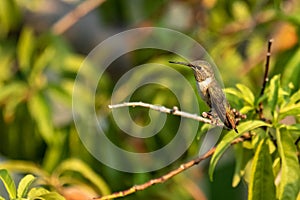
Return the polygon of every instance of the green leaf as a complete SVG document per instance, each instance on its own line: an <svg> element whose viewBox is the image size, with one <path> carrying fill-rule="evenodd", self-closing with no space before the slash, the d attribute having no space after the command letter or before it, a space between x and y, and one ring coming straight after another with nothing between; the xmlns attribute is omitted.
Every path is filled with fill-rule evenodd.
<svg viewBox="0 0 300 200"><path fill-rule="evenodd" d="M278 192L278 196L279 200L285 200L296 199L297 196L300 189L300 168L297 156L297 150L289 131L285 129L276 129L276 135L278 147L278 151L281 159L281 180L279 184Z"/></svg>
<svg viewBox="0 0 300 200"><path fill-rule="evenodd" d="M33 54L35 47L35 41L34 34L32 29L28 27L24 27L19 38L17 51L18 59L21 71L26 74L26 73L31 66L32 62Z"/></svg>
<svg viewBox="0 0 300 200"><path fill-rule="evenodd" d="M273 173L271 156L269 152L269 150L266 139L262 139L259 144L257 148L252 162L252 166L250 178L249 189L248 200L259 200L272 199L276 199L276 190L274 182L274 177Z"/></svg>
<svg viewBox="0 0 300 200"><path fill-rule="evenodd" d="M5 47L7 46L4 46L0 47L0 72L1 70L0 77L0 81L2 85L3 83L4 82L10 80L14 75L13 69L12 71L11 69L11 65L13 61L13 52L10 50Z"/></svg>
<svg viewBox="0 0 300 200"><path fill-rule="evenodd" d="M288 105L290 105L295 103L300 100L300 90L299 90L293 94L290 98Z"/></svg>
<svg viewBox="0 0 300 200"><path fill-rule="evenodd" d="M27 98L28 92L28 88L24 85L20 85L20 87L15 89L9 98L6 102L6 104L4 108L3 113L5 119L11 119L15 114L16 109L20 104L22 102Z"/></svg>
<svg viewBox="0 0 300 200"><path fill-rule="evenodd" d="M236 86L240 91L242 95L243 96L239 96L239 97L244 99L248 104L253 106L254 104L255 98L251 90L246 86L242 84L237 84Z"/></svg>
<svg viewBox="0 0 300 200"><path fill-rule="evenodd" d="M17 94L23 93L26 89L27 91L27 87L24 82L19 82L17 81L10 84L8 84L0 88L0 102L2 103L8 99L9 98L15 98L13 97Z"/></svg>
<svg viewBox="0 0 300 200"><path fill-rule="evenodd" d="M298 123L299 124L294 124L286 126L287 130L292 132L300 132L300 124ZM297 133L299 134L300 134L300 133Z"/></svg>
<svg viewBox="0 0 300 200"><path fill-rule="evenodd" d="M50 192L46 194L40 196L40 198L42 198L46 200L65 200L65 198L56 192Z"/></svg>
<svg viewBox="0 0 300 200"><path fill-rule="evenodd" d="M0 168L4 168L10 170L17 171L23 173L29 173L37 175L43 177L49 176L45 171L40 168L37 164L32 162L26 161L8 160L10 161L5 161L0 163Z"/></svg>
<svg viewBox="0 0 300 200"><path fill-rule="evenodd" d="M282 119L287 116L292 115L290 116L295 116L299 115L300 111L300 103L296 104L293 104L280 109L279 113L280 115L280 119Z"/></svg>
<svg viewBox="0 0 300 200"><path fill-rule="evenodd" d="M52 122L49 104L46 100L41 94L37 93L31 97L28 102L28 107L31 115L36 122L37 123L38 129L43 138L48 145L52 143L52 140L54 140L54 129L51 122Z"/></svg>
<svg viewBox="0 0 300 200"><path fill-rule="evenodd" d="M225 88L224 91L226 94L231 94L237 97L241 97L242 95L242 93L236 89L234 88Z"/></svg>
<svg viewBox="0 0 300 200"><path fill-rule="evenodd" d="M0 169L0 178L2 181L9 195L10 200L11 199L16 198L16 187L14 182L12 178L9 174L7 170L5 169Z"/></svg>
<svg viewBox="0 0 300 200"><path fill-rule="evenodd" d="M234 145L236 161L234 174L232 183L232 187L236 187L240 182L245 173L245 169L248 162L252 159L253 155L253 154L252 150L246 149L243 144L239 143L239 144Z"/></svg>
<svg viewBox="0 0 300 200"><path fill-rule="evenodd" d="M270 92L268 99L268 104L272 112L276 111L275 110L276 105L278 101L278 97L280 84L280 75L277 75L275 76L271 79L269 88Z"/></svg>
<svg viewBox="0 0 300 200"><path fill-rule="evenodd" d="M28 79L28 83L29 81L30 85L37 85L37 83L39 87L42 78L41 75L42 74L44 69L48 66L49 62L54 59L55 51L53 48L49 47L43 51L43 52L38 55L33 64L33 66L30 72L29 78Z"/></svg>
<svg viewBox="0 0 300 200"><path fill-rule="evenodd" d="M233 130L229 131L220 142L217 146L215 152L212 157L210 162L209 171L209 175L211 180L213 180L213 173L217 163L225 151L231 144L232 141L237 138L241 136L244 132L255 129L259 127L268 126L270 126L270 124L268 124L262 121L256 120L252 120L254 121L248 121L240 124L237 128L239 132L238 134Z"/></svg>
<svg viewBox="0 0 300 200"><path fill-rule="evenodd" d="M30 198L33 198L38 197L45 194L48 194L49 192L47 189L40 187L36 188L32 188L28 193L28 197Z"/></svg>
<svg viewBox="0 0 300 200"><path fill-rule="evenodd" d="M80 173L81 175L92 183L100 190L102 195L110 194L110 192L109 188L103 179L92 170L91 168L81 161L77 159L71 159L64 161L57 169L55 172L55 173L58 177L59 176L65 172L67 171L71 171Z"/></svg>
<svg viewBox="0 0 300 200"><path fill-rule="evenodd" d="M298 48L295 52L293 56L289 59L289 62L284 66L284 70L285 69L282 77L282 81L284 85L288 85L291 81L294 85L298 85L299 83L300 64L300 49Z"/></svg>
<svg viewBox="0 0 300 200"><path fill-rule="evenodd" d="M23 178L21 180L19 183L19 185L17 191L17 197L20 198L24 198L26 197L29 190L30 185L32 184L35 179L35 177L33 175L29 174L27 175Z"/></svg>
<svg viewBox="0 0 300 200"><path fill-rule="evenodd" d="M0 32L0 36L7 34L10 30L14 29L19 25L20 19L20 10L16 2L17 1L10 1L4 0L6 1L0 1L0 28L1 26Z"/></svg>
<svg viewBox="0 0 300 200"><path fill-rule="evenodd" d="M56 192L51 192L43 188L33 188L29 191L28 196L29 200L33 200L40 199L45 200L43 199L48 200L64 200L65 198Z"/></svg>
<svg viewBox="0 0 300 200"><path fill-rule="evenodd" d="M252 110L254 110L254 107L252 106L244 106L244 107L240 109L240 113L247 113Z"/></svg>

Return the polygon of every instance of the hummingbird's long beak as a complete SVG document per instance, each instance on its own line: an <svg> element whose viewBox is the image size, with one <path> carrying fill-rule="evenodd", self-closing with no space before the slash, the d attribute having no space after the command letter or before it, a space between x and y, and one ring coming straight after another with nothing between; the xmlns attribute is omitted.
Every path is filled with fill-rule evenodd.
<svg viewBox="0 0 300 200"><path fill-rule="evenodd" d="M169 61L169 63L178 64L187 66L193 68L191 69L195 69L195 66L192 64L183 62L173 61Z"/></svg>

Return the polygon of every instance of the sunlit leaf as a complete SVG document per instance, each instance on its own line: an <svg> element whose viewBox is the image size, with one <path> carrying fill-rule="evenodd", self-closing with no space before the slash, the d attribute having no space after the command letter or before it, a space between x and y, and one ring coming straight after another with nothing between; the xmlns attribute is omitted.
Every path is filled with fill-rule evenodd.
<svg viewBox="0 0 300 200"><path fill-rule="evenodd" d="M1 26L0 33L0 37L2 34L4 35L8 33L9 31L14 29L19 25L20 19L20 10L16 2L17 1L10 1L6 0L4 1L0 1L0 28Z"/></svg>
<svg viewBox="0 0 300 200"><path fill-rule="evenodd" d="M300 124L298 123L299 124L294 124L286 126L287 130L289 131L298 132L299 135L300 133Z"/></svg>
<svg viewBox="0 0 300 200"><path fill-rule="evenodd" d="M64 63L65 69L66 70L67 70L71 72L77 73L79 69L79 68L83 62L84 59L78 55L68 55L68 57L67 55Z"/></svg>
<svg viewBox="0 0 300 200"><path fill-rule="evenodd" d="M35 177L33 175L29 174L27 175L23 178L21 180L19 183L17 191L17 197L20 198L24 198L26 197L29 190L30 185L32 184L35 179Z"/></svg>
<svg viewBox="0 0 300 200"><path fill-rule="evenodd" d="M59 176L62 174L67 171L71 171L80 173L81 175L92 183L100 190L102 195L109 194L110 192L109 188L106 184L104 180L91 169L91 168L81 161L77 159L70 159L65 161L56 169L55 173Z"/></svg>
<svg viewBox="0 0 300 200"><path fill-rule="evenodd" d="M33 54L35 47L35 41L34 34L32 29L28 27L24 27L21 33L18 43L18 47L17 52L19 64L21 71L25 74L26 74L31 66L32 62Z"/></svg>
<svg viewBox="0 0 300 200"><path fill-rule="evenodd" d="M248 121L240 124L237 128L239 132L238 134L233 130L229 131L220 142L217 146L215 152L212 157L210 162L209 173L210 179L213 180L213 173L217 163L225 151L230 145L233 140L241 136L244 132L255 129L259 127L268 126L270 126L270 124L268 124L262 121L255 120L253 121Z"/></svg>
<svg viewBox="0 0 300 200"><path fill-rule="evenodd" d="M238 144L234 145L235 152L235 156L236 160L235 159L236 164L235 165L235 169L233 177L232 186L235 187L239 184L242 178L245 173L245 168L248 162L250 161L253 156L252 150L247 149L241 144Z"/></svg>
<svg viewBox="0 0 300 200"><path fill-rule="evenodd" d="M7 170L5 169L0 169L0 178L2 181L8 193L10 199L16 198L16 187L14 182L12 178L9 174Z"/></svg>
<svg viewBox="0 0 300 200"><path fill-rule="evenodd" d="M32 188L29 192L28 194L28 198L31 200L39 199L40 200L64 200L65 198L59 194L55 192L51 192L43 188Z"/></svg>
<svg viewBox="0 0 300 200"><path fill-rule="evenodd" d="M293 82L294 85L298 85L299 83L300 64L300 49L297 49L293 56L289 59L289 62L284 66L284 70L285 69L282 77L282 81L285 86L291 82Z"/></svg>
<svg viewBox="0 0 300 200"><path fill-rule="evenodd" d="M242 95L242 96L239 97L242 98L248 103L248 104L253 106L254 104L255 97L254 96L251 90L246 86L242 84L237 84L236 86L240 91Z"/></svg>
<svg viewBox="0 0 300 200"><path fill-rule="evenodd" d="M0 72L1 70L0 77L0 82L6 81L10 79L14 74L10 67L12 62L13 52L8 50L6 46L2 47L0 45Z"/></svg>
<svg viewBox="0 0 300 200"><path fill-rule="evenodd" d="M268 146L266 142L266 139L262 139L259 144L256 150L252 163L252 168L250 178L249 189L248 200L257 200L272 199L276 199L276 192L274 181L274 177L272 168L272 164L271 155L270 155Z"/></svg>
<svg viewBox="0 0 300 200"><path fill-rule="evenodd" d="M3 111L4 118L8 121L12 118L14 117L15 112L18 105L27 98L28 92L28 88L24 85L26 84L20 84L19 87L13 87L9 90L14 89L12 92L14 93L10 95L8 101L7 101ZM8 87L11 86L10 84ZM8 89L10 89L9 88L5 88Z"/></svg>
<svg viewBox="0 0 300 200"><path fill-rule="evenodd" d="M41 94L37 93L29 99L28 104L29 109L30 113L36 122L39 130L44 140L50 145L51 141L55 139L53 134L54 130L51 121L49 102L48 104L45 99Z"/></svg>
<svg viewBox="0 0 300 200"><path fill-rule="evenodd" d="M0 87L0 102L3 103L3 101L7 100L12 98L13 99L15 95L23 92L27 89L26 84L24 82L20 82L16 81L15 82L8 84L4 86Z"/></svg>
<svg viewBox="0 0 300 200"><path fill-rule="evenodd" d="M238 111L241 113L247 113L252 110L254 110L254 107L250 106L244 106L243 108Z"/></svg>
<svg viewBox="0 0 300 200"><path fill-rule="evenodd" d="M29 161L25 161L9 160L10 161L1 162L0 164L0 168L4 168L10 170L16 171L24 173L29 173L34 174L45 177L47 175L38 165L34 163Z"/></svg>
<svg viewBox="0 0 300 200"><path fill-rule="evenodd" d="M300 90L299 90L293 94L290 98L287 104L285 105L283 105L283 107L287 106L287 107L297 103L299 100L300 102Z"/></svg>
<svg viewBox="0 0 300 200"><path fill-rule="evenodd" d="M281 180L279 184L278 193L278 198L281 200L285 200L296 199L297 195L300 190L300 168L297 156L297 150L295 145L290 134L290 132L285 129L276 129L276 135L278 147L278 151L281 159Z"/></svg>
<svg viewBox="0 0 300 200"><path fill-rule="evenodd" d="M300 103L296 104L293 104L285 107L281 109L280 110L280 118L282 119L287 116L291 115L292 116L296 116L300 114Z"/></svg>
<svg viewBox="0 0 300 200"><path fill-rule="evenodd" d="M270 92L268 99L268 104L272 112L274 112L278 101L278 97L280 84L280 77L281 76L277 75L275 76L270 80L270 84L269 88Z"/></svg>
<svg viewBox="0 0 300 200"><path fill-rule="evenodd" d="M28 80L31 85L36 85L39 87L41 87L41 79L44 78L40 75L43 73L44 68L48 66L49 62L53 59L54 59L54 54L55 50L50 47L48 47L41 53L40 53L34 61Z"/></svg>
<svg viewBox="0 0 300 200"><path fill-rule="evenodd" d="M225 88L224 91L226 94L231 94L237 97L241 97L242 95L242 93L238 90L234 88Z"/></svg>
<svg viewBox="0 0 300 200"><path fill-rule="evenodd" d="M31 198L36 197L49 193L49 191L47 189L40 187L35 188L37 187L30 189L30 191L28 193L28 197Z"/></svg>

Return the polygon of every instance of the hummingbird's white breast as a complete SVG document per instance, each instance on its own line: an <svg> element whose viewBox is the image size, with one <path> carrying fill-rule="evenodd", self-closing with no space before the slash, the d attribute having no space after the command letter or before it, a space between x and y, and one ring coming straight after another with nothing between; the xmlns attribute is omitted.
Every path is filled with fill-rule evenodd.
<svg viewBox="0 0 300 200"><path fill-rule="evenodd" d="M202 99L209 105L210 103L208 97L208 89L213 80L212 79L210 76L208 79L207 77L204 81L198 82L197 80L197 84L198 90L200 94Z"/></svg>
<svg viewBox="0 0 300 200"><path fill-rule="evenodd" d="M208 79L207 77L204 81L198 82L197 83L198 86L201 91L206 91L210 84L211 84L212 80L212 79L210 76Z"/></svg>

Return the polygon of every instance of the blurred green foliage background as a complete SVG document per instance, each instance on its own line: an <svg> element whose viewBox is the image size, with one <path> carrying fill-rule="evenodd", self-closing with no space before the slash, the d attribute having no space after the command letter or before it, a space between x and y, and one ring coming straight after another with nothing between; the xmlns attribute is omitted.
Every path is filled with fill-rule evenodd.
<svg viewBox="0 0 300 200"><path fill-rule="evenodd" d="M1 167L18 170L24 173L36 173L44 178L48 187L57 190L67 198L74 196L80 197L75 191L86 197L93 197L124 189L163 174L178 166L183 162L196 156L199 146L197 138L188 150L177 162L159 171L145 174L131 174L117 171L102 164L92 157L81 143L72 119L72 91L77 72L86 55L98 44L105 39L124 30L137 27L154 26L169 28L187 34L204 46L219 68L226 88L242 82L258 96L261 88L268 39L273 38L270 76L281 73L281 82L287 86L291 81L294 91L299 90L300 64L299 32L300 22L300 2L295 0L256 1L252 0L245 1L237 0L173 0L130 0L126 1L108 0L78 21L63 33L58 33L54 24L83 1L9 0L1 0L0 5L0 151L2 159L9 162ZM228 199L245 199L247 192L246 184L242 182L236 189L231 187L234 164L234 154L229 151L225 155L218 167L213 182L209 182L205 165L201 168L195 167L167 182L137 193L123 199L206 199ZM165 63L175 56L171 53L151 50L133 52L113 63L105 74L101 90L96 95L95 106L99 115L109 113L108 107L113 86L120 76L133 66L149 62L158 62ZM179 118L170 116L164 128L159 135L144 142L138 139L127 137L118 129L111 118L108 119L110 133L114 133L110 139L120 146L133 151L151 151L164 145L172 138L172 134L164 135L176 128L173 124L178 123ZM167 89L155 86L150 87L145 86L135 93L132 99L171 107L177 104L177 100ZM147 123L147 109L134 108L132 112L133 118L140 123ZM193 83L193 74L184 69L180 71ZM233 108L235 102L231 101Z"/></svg>

